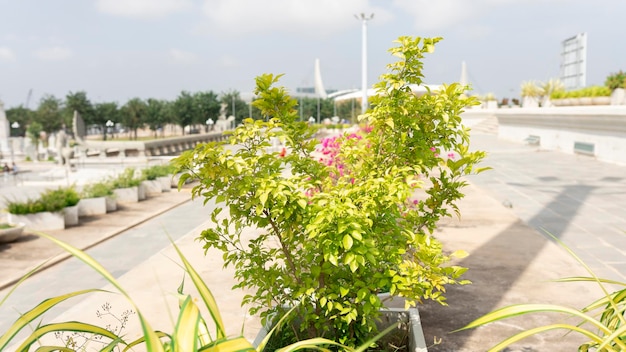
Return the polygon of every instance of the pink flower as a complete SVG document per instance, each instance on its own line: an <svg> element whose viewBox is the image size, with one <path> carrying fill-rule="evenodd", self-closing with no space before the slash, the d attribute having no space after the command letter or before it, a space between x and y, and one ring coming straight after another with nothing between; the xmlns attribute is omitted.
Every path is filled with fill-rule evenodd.
<svg viewBox="0 0 626 352"><path fill-rule="evenodd" d="M448 153L448 157L449 159L453 159L455 158L455 154L453 153Z"/></svg>

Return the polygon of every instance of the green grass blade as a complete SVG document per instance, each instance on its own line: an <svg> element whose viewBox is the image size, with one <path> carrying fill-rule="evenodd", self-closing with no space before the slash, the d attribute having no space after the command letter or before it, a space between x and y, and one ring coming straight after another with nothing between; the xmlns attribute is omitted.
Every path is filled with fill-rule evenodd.
<svg viewBox="0 0 626 352"><path fill-rule="evenodd" d="M179 317L174 333L172 337L172 341L177 351L185 352L190 351L197 351L197 347L198 339L197 341L198 324L200 320L200 313L197 306L192 301L191 296L187 296L180 310Z"/></svg>
<svg viewBox="0 0 626 352"><path fill-rule="evenodd" d="M34 233L51 241L75 257L94 269L94 270L108 281L122 293L134 308L138 315L145 338L146 348L152 352L165 352L161 343L161 342L148 322L128 294L114 277L99 263L86 253L65 242L47 234L40 232L34 232Z"/></svg>
<svg viewBox="0 0 626 352"><path fill-rule="evenodd" d="M577 277L572 277L562 278L554 280L556 282L595 282L599 281L603 283L611 284L619 286L626 286L626 282L622 282L608 279L589 277L584 277L581 276Z"/></svg>
<svg viewBox="0 0 626 352"><path fill-rule="evenodd" d="M121 339L115 334L105 329L95 325L79 322L64 322L60 323L54 323L41 326L35 329L31 335L27 337L17 351L28 351L31 345L39 340L40 338L49 333L59 331L66 331L83 332L103 336L113 340Z"/></svg>
<svg viewBox="0 0 626 352"><path fill-rule="evenodd" d="M211 292L202 279L182 253L176 244L172 242L173 247L174 247L183 263L186 270L205 304L216 326L216 336L218 340L226 337L224 325L218 306Z"/></svg>
<svg viewBox="0 0 626 352"><path fill-rule="evenodd" d="M276 350L276 352L290 352L299 350L303 349L313 349L323 351L328 351L328 349L320 346L328 345L337 346L346 351L353 352L355 351L353 349L331 340L323 338L314 338L300 341L299 341L288 346Z"/></svg>
<svg viewBox="0 0 626 352"><path fill-rule="evenodd" d="M282 316L265 337L260 343L257 347L257 351L262 351L264 350L272 335L281 328L282 325L287 318L296 308L296 306L294 306Z"/></svg>
<svg viewBox="0 0 626 352"><path fill-rule="evenodd" d="M620 346L619 351L626 351L626 340L621 340L626 337L626 326L622 325L619 329L615 329L612 334L604 338L604 340L597 348L598 351L602 351L607 348L610 343L612 347L613 346Z"/></svg>
<svg viewBox="0 0 626 352"><path fill-rule="evenodd" d="M132 351L133 348L141 344L145 343L145 336L143 336L127 344L125 348L124 347L123 352ZM156 331L155 334L160 338L165 338L169 340L171 340L171 336L170 335L160 331Z"/></svg>
<svg viewBox="0 0 626 352"><path fill-rule="evenodd" d="M585 329L575 326L567 324L555 324L553 325L548 325L527 330L521 332L506 339L490 349L489 348L489 352L495 352L500 351L511 344L536 334L542 333L550 330L559 329L563 329L571 331L575 331L580 333L590 338L594 341L600 343L603 339L596 335Z"/></svg>
<svg viewBox="0 0 626 352"><path fill-rule="evenodd" d="M51 352L55 351L62 352L77 352L73 349L71 349L64 346L41 346L34 351L37 352Z"/></svg>
<svg viewBox="0 0 626 352"><path fill-rule="evenodd" d="M43 301L35 307L19 317L0 338L0 351L4 350L10 341L25 327L44 313L58 304L70 298L84 294L94 292L109 292L104 290L92 289L77 291L62 295L47 299Z"/></svg>
<svg viewBox="0 0 626 352"><path fill-rule="evenodd" d="M243 337L236 337L238 338L226 339L222 339L214 342L208 346L204 346L197 351L208 352L251 352L256 351L252 345L248 340Z"/></svg>
<svg viewBox="0 0 626 352"><path fill-rule="evenodd" d="M454 331L459 331L477 327L483 325L508 318L532 313L543 312L553 312L562 313L578 317L591 324L606 334L610 334L610 331L602 323L583 313L575 309L570 308L557 305L547 304L519 304L501 308L486 314L470 323L464 327Z"/></svg>
<svg viewBox="0 0 626 352"><path fill-rule="evenodd" d="M380 339L398 327L398 324L393 324L388 327L369 340L364 343L355 350L355 352L362 352L366 350L373 344Z"/></svg>
<svg viewBox="0 0 626 352"><path fill-rule="evenodd" d="M39 271L41 268L47 264L49 260L47 260L38 265L23 276L13 285L12 286L8 293L0 300L0 305L1 307L4 303L13 292L27 279L35 273Z"/></svg>

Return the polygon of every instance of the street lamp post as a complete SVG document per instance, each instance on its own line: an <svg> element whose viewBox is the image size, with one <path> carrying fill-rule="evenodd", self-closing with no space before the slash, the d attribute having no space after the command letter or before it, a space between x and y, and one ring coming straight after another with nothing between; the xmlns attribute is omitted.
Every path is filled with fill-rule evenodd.
<svg viewBox="0 0 626 352"><path fill-rule="evenodd" d="M207 132L212 131L213 129L214 121L210 118L208 118L206 122L207 128Z"/></svg>
<svg viewBox="0 0 626 352"><path fill-rule="evenodd" d="M109 133L111 134L114 139L113 131L112 127L114 126L114 122L110 121L112 120L107 120L107 121L105 124L106 128L104 136L105 141L106 139L106 134Z"/></svg>
<svg viewBox="0 0 626 352"><path fill-rule="evenodd" d="M361 20L362 24L362 94L361 109L361 113L364 114L367 109L368 104L367 85L367 22L374 17L373 13L368 16L363 13L354 16L358 19Z"/></svg>

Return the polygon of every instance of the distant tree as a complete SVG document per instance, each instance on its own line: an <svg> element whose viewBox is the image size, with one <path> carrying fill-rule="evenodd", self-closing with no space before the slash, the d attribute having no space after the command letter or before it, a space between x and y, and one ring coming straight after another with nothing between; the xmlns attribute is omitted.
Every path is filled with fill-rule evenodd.
<svg viewBox="0 0 626 352"><path fill-rule="evenodd" d="M361 110L361 106L359 102L355 99L346 100L340 101L336 103L337 116L339 116L342 120L344 119L353 123L357 123L357 118Z"/></svg>
<svg viewBox="0 0 626 352"><path fill-rule="evenodd" d="M110 121L114 123L122 121L121 113L116 102L106 102L104 103L98 103L94 105L91 123L97 125L101 128L103 135L103 140L107 140L107 133L108 129L107 122Z"/></svg>
<svg viewBox="0 0 626 352"><path fill-rule="evenodd" d="M197 107L195 104L193 96L189 93L185 91L182 91L175 101L173 107L173 113L175 117L175 121L182 127L183 135L185 134L185 127L190 125L194 123L194 118L198 115L197 111Z"/></svg>
<svg viewBox="0 0 626 352"><path fill-rule="evenodd" d="M245 118L250 117L250 113L248 104L240 98L240 93L237 91L233 91L226 93L222 93L221 99L221 103L226 105L226 116L235 116L235 124L239 125Z"/></svg>
<svg viewBox="0 0 626 352"><path fill-rule="evenodd" d="M145 118L145 122L154 133L154 136L157 137L157 131L164 128L164 125L168 122L169 118L168 106L166 101L149 98L147 101Z"/></svg>
<svg viewBox="0 0 626 352"><path fill-rule="evenodd" d="M124 105L121 110L121 116L122 122L126 128L128 128L131 133L129 133L131 139L137 139L137 130L142 127L145 120L145 116L147 108L147 104L138 98L133 98Z"/></svg>
<svg viewBox="0 0 626 352"><path fill-rule="evenodd" d="M31 140L35 148L35 154L37 159L39 159L39 142L41 139L41 132L43 131L43 127L39 122L35 121L33 121L28 125L26 129L26 133Z"/></svg>
<svg viewBox="0 0 626 352"><path fill-rule="evenodd" d="M197 117L192 123L200 124L204 125L209 118L211 118L215 122L220 113L221 107L217 94L211 91L206 92L198 92L193 95L195 103L198 109L197 113Z"/></svg>
<svg viewBox="0 0 626 352"><path fill-rule="evenodd" d="M34 112L20 105L20 106L6 110L7 119L9 123L10 131L10 136L14 137L21 136L25 135L27 125L33 121L34 117ZM17 123L17 125L14 124Z"/></svg>
<svg viewBox="0 0 626 352"><path fill-rule="evenodd" d="M79 91L75 93L70 92L66 95L64 111L64 122L68 128L72 126L74 111L77 111L85 122L87 124L94 123L93 118L93 105L87 97L87 93L83 91Z"/></svg>
<svg viewBox="0 0 626 352"><path fill-rule="evenodd" d="M51 95L45 95L41 100L38 108L35 114L35 120L41 125L44 132L50 134L61 129L64 123L62 112L62 101Z"/></svg>
<svg viewBox="0 0 626 352"><path fill-rule="evenodd" d="M302 97L297 99L298 101L298 106L296 107L301 113L302 119L307 120L312 116L317 122L318 118L318 104L319 106L319 118L320 122L327 118L334 116L334 103L332 99L321 99L309 97Z"/></svg>

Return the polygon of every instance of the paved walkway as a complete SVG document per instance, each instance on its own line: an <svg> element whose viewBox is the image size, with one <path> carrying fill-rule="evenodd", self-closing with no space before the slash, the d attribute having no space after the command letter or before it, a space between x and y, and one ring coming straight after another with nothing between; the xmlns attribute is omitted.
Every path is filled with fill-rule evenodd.
<svg viewBox="0 0 626 352"><path fill-rule="evenodd" d="M538 148L500 140L495 135L475 134L472 138L472 148L489 151L489 156L485 162L492 170L471 178L472 182L500 201L504 205L509 206L519 218L541 233L550 233L563 241L572 249L600 276L626 282L626 166L601 162L586 156L566 154L553 151L543 151Z"/></svg>

